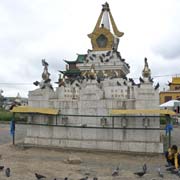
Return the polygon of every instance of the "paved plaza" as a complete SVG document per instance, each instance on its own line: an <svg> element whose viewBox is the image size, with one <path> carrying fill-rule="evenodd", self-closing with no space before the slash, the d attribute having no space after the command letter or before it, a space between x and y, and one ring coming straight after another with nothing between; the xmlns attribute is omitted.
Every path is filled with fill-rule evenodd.
<svg viewBox="0 0 180 180"><path fill-rule="evenodd" d="M15 147L11 145L11 138L9 134L9 125L0 124L0 153L2 157L0 161L0 165L4 165L11 168L11 177L7 178L5 177L4 172L0 172L0 179L3 180L9 179L10 180L36 180L34 173L39 173L44 175L48 177L47 179L54 179L55 177L62 178L66 176L73 180L77 180L88 175L90 180L95 176L97 176L99 180L129 180L140 179L133 173L141 170L144 163L147 163L148 171L141 179L149 180L156 179L156 180L161 179L158 175L157 170L158 167L161 167L164 174L164 179L170 180L180 179L175 175L173 175L166 171L164 166L165 162L163 155L138 155L130 154L95 152L89 152L85 151L81 152L75 151L55 149L31 148L23 148ZM21 125L16 125L16 141L20 142L25 135L25 126ZM178 140L180 136L180 127L176 127L172 133L173 139L172 137L173 142L180 146L180 142ZM78 164L71 164L65 163L69 156L77 157L81 159L82 163ZM111 177L112 170L116 168L116 166L120 166L119 176L115 177Z"/></svg>

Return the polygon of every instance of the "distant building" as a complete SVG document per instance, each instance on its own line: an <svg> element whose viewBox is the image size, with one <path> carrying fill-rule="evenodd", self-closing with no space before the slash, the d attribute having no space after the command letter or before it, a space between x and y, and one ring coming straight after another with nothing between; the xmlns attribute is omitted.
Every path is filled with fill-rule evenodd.
<svg viewBox="0 0 180 180"><path fill-rule="evenodd" d="M4 97L3 100L2 106L5 110L9 110L14 106L27 106L28 103L28 99L26 98L22 98L19 93L18 93L16 97Z"/></svg>
<svg viewBox="0 0 180 180"><path fill-rule="evenodd" d="M173 77L172 80L172 82L169 82L169 89L166 91L161 91L160 94L160 104L162 104L170 100L180 100L180 77Z"/></svg>

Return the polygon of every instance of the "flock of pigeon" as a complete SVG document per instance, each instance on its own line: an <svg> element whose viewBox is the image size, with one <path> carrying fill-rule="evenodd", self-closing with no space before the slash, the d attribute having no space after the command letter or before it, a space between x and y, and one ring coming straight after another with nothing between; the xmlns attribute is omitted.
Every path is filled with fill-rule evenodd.
<svg viewBox="0 0 180 180"><path fill-rule="evenodd" d="M142 171L135 172L133 173L139 177L141 177L147 173L147 166L145 163L142 167ZM6 177L10 177L11 175L11 171L9 167L5 168L4 166L0 166L0 171L2 171L5 169L5 174ZM175 174L180 177L180 170L178 171L174 171L174 166L171 166L166 169L166 170L172 172L170 173ZM46 176L39 174L35 173L35 176L37 180L41 180L46 179ZM120 169L118 166L116 169L112 171L112 176L118 176L120 175L119 173ZM164 174L162 172L160 167L157 169L158 175L160 178L164 178ZM66 177L62 179L56 178L52 179L54 180L69 180L68 177ZM87 176L85 177L78 180L87 180L90 178ZM99 180L97 179L99 178L95 177L91 180Z"/></svg>
<svg viewBox="0 0 180 180"><path fill-rule="evenodd" d="M145 163L142 168L142 171L136 172L133 173L139 177L141 177L147 173L147 166ZM179 178L180 176L180 170L178 171L175 170L174 166L171 166L166 169L166 170L171 172L171 174L176 174ZM162 172L160 166L157 170L158 174L157 173L158 177L163 178L164 178L164 174ZM120 170L118 166L112 173L112 176L119 176L119 170Z"/></svg>
<svg viewBox="0 0 180 180"><path fill-rule="evenodd" d="M46 176L35 173L35 178L36 176L37 180L41 180L46 179ZM54 178L53 180L68 180L68 177L66 177L63 179ZM78 180L88 180L88 176L85 177ZM98 180L98 178L96 177L94 177L93 180Z"/></svg>
<svg viewBox="0 0 180 180"><path fill-rule="evenodd" d="M140 177L144 176L147 172L147 166L145 163L142 167L142 171L134 172L134 174L138 176L139 177ZM166 170L172 172L170 173L175 174L180 177L180 171L174 171L174 166L171 166L166 169ZM118 173L120 173L120 169L118 166L116 169L112 171L112 175L113 177L121 175ZM160 167L157 169L158 177L163 178L164 178L164 174L162 172ZM42 175L35 173L35 177L36 175L37 180L45 179L47 178L43 175ZM89 180L88 176L80 179L78 180ZM98 180L98 178L96 177L94 177L93 180ZM65 176L64 180L68 180L67 176L66 178ZM54 178L54 180L59 180L55 178Z"/></svg>

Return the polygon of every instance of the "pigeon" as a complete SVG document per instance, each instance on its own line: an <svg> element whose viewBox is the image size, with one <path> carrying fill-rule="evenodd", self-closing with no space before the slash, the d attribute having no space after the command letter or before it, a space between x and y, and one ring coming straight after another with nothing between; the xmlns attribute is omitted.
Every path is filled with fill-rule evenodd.
<svg viewBox="0 0 180 180"><path fill-rule="evenodd" d="M37 81L33 82L34 85L37 86L40 84L39 81Z"/></svg>
<svg viewBox="0 0 180 180"><path fill-rule="evenodd" d="M119 174L119 167L118 167L112 172L112 176L118 176Z"/></svg>
<svg viewBox="0 0 180 180"><path fill-rule="evenodd" d="M85 178L81 178L80 180L87 180L88 179L87 175Z"/></svg>
<svg viewBox="0 0 180 180"><path fill-rule="evenodd" d="M92 54L93 57L96 57L96 54Z"/></svg>
<svg viewBox="0 0 180 180"><path fill-rule="evenodd" d="M122 84L126 85L128 84L124 81L124 83Z"/></svg>
<svg viewBox="0 0 180 180"><path fill-rule="evenodd" d="M146 173L144 172L135 172L134 174L139 176L140 177L141 177Z"/></svg>
<svg viewBox="0 0 180 180"><path fill-rule="evenodd" d="M45 178L47 178L45 176L35 173L35 175L37 179L38 180Z"/></svg>
<svg viewBox="0 0 180 180"><path fill-rule="evenodd" d="M66 178L65 176L64 180L68 180L67 176ZM58 178L54 178L54 180L59 180L59 178L57 179ZM62 179L61 178L61 180L62 180Z"/></svg>
<svg viewBox="0 0 180 180"><path fill-rule="evenodd" d="M120 54L121 53L117 51L117 53L116 51L117 57L121 58Z"/></svg>
<svg viewBox="0 0 180 180"><path fill-rule="evenodd" d="M149 78L149 82L153 82L153 78L149 77L148 80Z"/></svg>
<svg viewBox="0 0 180 180"><path fill-rule="evenodd" d="M103 57L105 57L105 54L102 54Z"/></svg>
<svg viewBox="0 0 180 180"><path fill-rule="evenodd" d="M44 60L46 59L42 59L42 65L44 66L48 66L48 63Z"/></svg>
<svg viewBox="0 0 180 180"><path fill-rule="evenodd" d="M157 90L159 87L160 86L158 82L154 89Z"/></svg>
<svg viewBox="0 0 180 180"><path fill-rule="evenodd" d="M109 62L109 59L106 59L105 62Z"/></svg>
<svg viewBox="0 0 180 180"><path fill-rule="evenodd" d="M139 84L141 83L137 84L138 88L140 88L141 84Z"/></svg>
<svg viewBox="0 0 180 180"><path fill-rule="evenodd" d="M139 79L141 83L144 83L144 80L140 77Z"/></svg>
<svg viewBox="0 0 180 180"><path fill-rule="evenodd" d="M97 78L97 82L100 83L101 81L101 79L99 78Z"/></svg>
<svg viewBox="0 0 180 180"><path fill-rule="evenodd" d="M98 178L96 177L94 177L93 180L98 180Z"/></svg>
<svg viewBox="0 0 180 180"><path fill-rule="evenodd" d="M78 83L74 84L78 87L80 87L80 85Z"/></svg>
<svg viewBox="0 0 180 180"><path fill-rule="evenodd" d="M133 79L131 78L129 78L129 81L133 84L131 85L136 85Z"/></svg>
<svg viewBox="0 0 180 180"><path fill-rule="evenodd" d="M6 168L5 173L6 177L10 177L10 168Z"/></svg>
<svg viewBox="0 0 180 180"><path fill-rule="evenodd" d="M92 56L88 57L93 61L94 60Z"/></svg>
<svg viewBox="0 0 180 180"><path fill-rule="evenodd" d="M162 172L161 173L161 168L159 166L158 171L158 173L159 177L163 178L164 176Z"/></svg>
<svg viewBox="0 0 180 180"><path fill-rule="evenodd" d="M106 56L109 56L111 52L112 51L108 51L106 54Z"/></svg>
<svg viewBox="0 0 180 180"><path fill-rule="evenodd" d="M140 172L136 172L133 174L140 176L138 177L142 177L145 173L146 174L147 169L147 165L145 163L142 168L144 170Z"/></svg>
<svg viewBox="0 0 180 180"><path fill-rule="evenodd" d="M102 56L99 56L100 61L103 63L103 59Z"/></svg>
<svg viewBox="0 0 180 180"><path fill-rule="evenodd" d="M175 167L174 166L170 166L166 168L167 171L171 171L175 169Z"/></svg>
<svg viewBox="0 0 180 180"><path fill-rule="evenodd" d="M4 166L0 166L0 170L1 172L4 168Z"/></svg>
<svg viewBox="0 0 180 180"><path fill-rule="evenodd" d="M120 82L117 81L117 85L120 86L121 86Z"/></svg>
<svg viewBox="0 0 180 180"><path fill-rule="evenodd" d="M86 126L87 128L87 124L82 124L81 127L85 128Z"/></svg>
<svg viewBox="0 0 180 180"><path fill-rule="evenodd" d="M147 165L145 163L142 168L144 172L147 172Z"/></svg>

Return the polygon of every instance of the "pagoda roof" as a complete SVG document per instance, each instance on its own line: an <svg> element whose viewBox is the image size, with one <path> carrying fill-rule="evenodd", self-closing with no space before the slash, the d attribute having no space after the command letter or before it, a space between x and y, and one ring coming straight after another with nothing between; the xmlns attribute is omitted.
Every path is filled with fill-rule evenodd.
<svg viewBox="0 0 180 180"><path fill-rule="evenodd" d="M87 56L87 54L77 54L77 59L73 61L64 60L64 62L66 62L68 64L72 64L83 63L85 60Z"/></svg>
<svg viewBox="0 0 180 180"><path fill-rule="evenodd" d="M76 61L72 61L64 60L64 62L66 62L68 64L76 64Z"/></svg>
<svg viewBox="0 0 180 180"><path fill-rule="evenodd" d="M58 71L64 74L65 75L79 74L82 72L78 69L68 69L70 70L62 71Z"/></svg>
<svg viewBox="0 0 180 180"><path fill-rule="evenodd" d="M85 60L87 56L87 54L76 54L78 55L76 61L78 63L83 63Z"/></svg>

